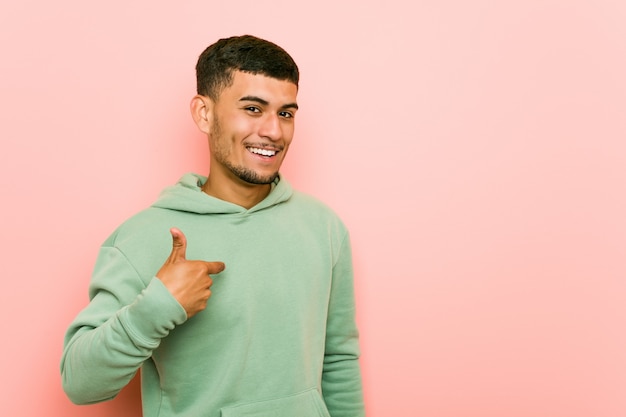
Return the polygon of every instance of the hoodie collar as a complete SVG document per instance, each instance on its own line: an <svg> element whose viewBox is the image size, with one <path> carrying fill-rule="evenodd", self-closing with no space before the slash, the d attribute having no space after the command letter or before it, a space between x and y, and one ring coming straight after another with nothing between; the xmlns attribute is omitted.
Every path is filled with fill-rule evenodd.
<svg viewBox="0 0 626 417"><path fill-rule="evenodd" d="M271 185L271 189L269 195L256 205L248 209L238 205L208 195L201 191L201 186L206 182L207 177L192 173L187 173L174 185L164 189L157 200L152 206L155 207L201 214L240 214L251 213L271 207L286 201L294 194L291 186L280 174Z"/></svg>

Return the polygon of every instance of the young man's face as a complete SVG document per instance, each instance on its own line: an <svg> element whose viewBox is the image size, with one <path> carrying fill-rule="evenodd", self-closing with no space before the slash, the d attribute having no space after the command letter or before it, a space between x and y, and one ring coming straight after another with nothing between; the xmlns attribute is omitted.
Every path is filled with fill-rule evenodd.
<svg viewBox="0 0 626 417"><path fill-rule="evenodd" d="M297 108L296 100L297 88L292 82L236 71L233 76L233 84L223 90L213 107L209 137L211 157L211 175L219 175L231 180L251 184L269 184L276 178L294 134L294 118Z"/></svg>

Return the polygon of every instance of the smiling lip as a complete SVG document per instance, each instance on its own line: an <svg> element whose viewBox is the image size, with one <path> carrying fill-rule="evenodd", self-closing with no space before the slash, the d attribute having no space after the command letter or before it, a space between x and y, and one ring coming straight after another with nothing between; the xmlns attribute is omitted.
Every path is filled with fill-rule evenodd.
<svg viewBox="0 0 626 417"><path fill-rule="evenodd" d="M258 147L254 146L249 146L247 147L246 147L249 152L255 155L266 157L272 157L277 155L280 150L275 148Z"/></svg>

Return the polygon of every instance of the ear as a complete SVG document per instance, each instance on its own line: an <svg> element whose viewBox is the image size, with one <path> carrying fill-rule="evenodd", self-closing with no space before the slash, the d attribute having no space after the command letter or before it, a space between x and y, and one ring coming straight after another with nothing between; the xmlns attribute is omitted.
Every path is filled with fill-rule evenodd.
<svg viewBox="0 0 626 417"><path fill-rule="evenodd" d="M200 95L197 95L192 98L190 105L191 114L194 121L200 130L208 135L211 129L213 104L212 100L208 97Z"/></svg>

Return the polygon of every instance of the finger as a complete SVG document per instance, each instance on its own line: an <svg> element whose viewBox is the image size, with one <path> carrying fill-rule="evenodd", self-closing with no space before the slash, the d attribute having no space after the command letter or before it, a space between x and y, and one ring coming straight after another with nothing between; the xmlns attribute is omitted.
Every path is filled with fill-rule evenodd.
<svg viewBox="0 0 626 417"><path fill-rule="evenodd" d="M172 251L170 255L169 260L173 262L177 261L186 260L186 251L187 241L185 236L183 232L176 228L171 228L170 232L172 236Z"/></svg>
<svg viewBox="0 0 626 417"><path fill-rule="evenodd" d="M221 272L225 269L225 265L223 262L219 262L215 261L217 262L205 262L205 263L207 270L207 274L211 275L213 274L217 274Z"/></svg>

